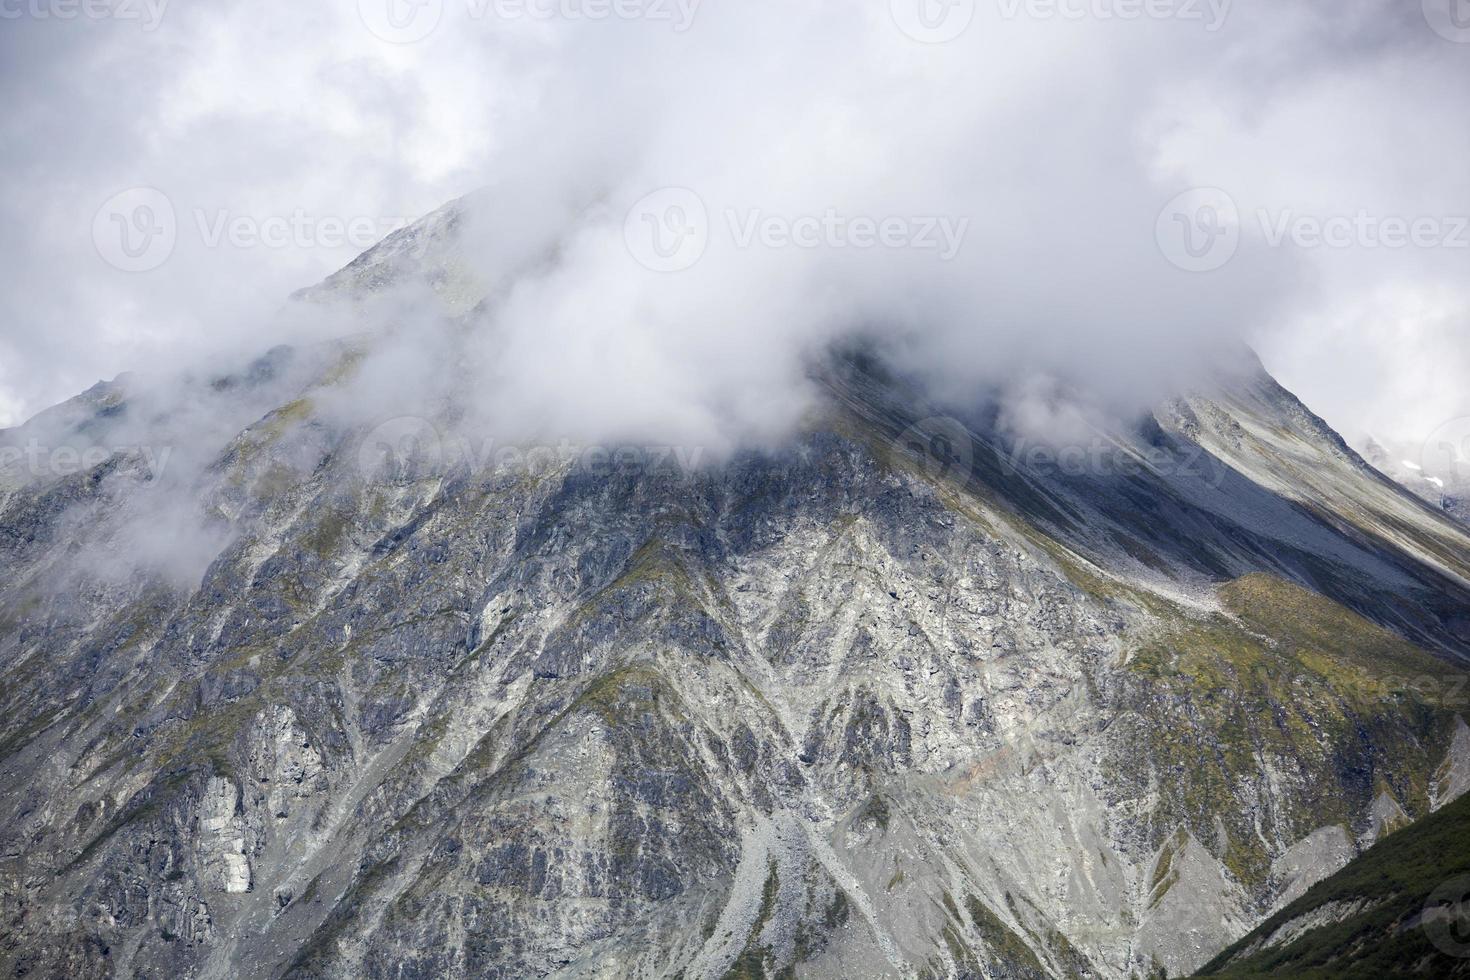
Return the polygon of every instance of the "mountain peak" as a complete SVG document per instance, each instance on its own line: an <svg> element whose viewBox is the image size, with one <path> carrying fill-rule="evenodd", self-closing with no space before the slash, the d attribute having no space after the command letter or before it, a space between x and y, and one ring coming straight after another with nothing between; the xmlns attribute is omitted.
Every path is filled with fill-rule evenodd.
<svg viewBox="0 0 1470 980"><path fill-rule="evenodd" d="M381 423L342 410L343 389L377 370L368 343L272 354L184 392L107 389L5 435L9 446L38 434L83 448L130 444L79 472L29 472L0 498L4 693L1 839L28 867L10 888L27 913L9 958L38 975L72 963L131 971L247 976L339 975L391 961L431 975L576 973L612 956L645 975L861 971L1125 976L1196 969L1267 916L1278 901L1346 862L1387 807L1418 819L1453 740L1470 634L1466 530L1381 478L1267 375L1176 399L1143 421L1096 425L1084 439L1043 440L1008 427L996 406L944 406L868 344L849 346L815 372L824 399L786 444L704 463L578 446L484 446L472 415L453 410ZM161 473L145 451L186 437L187 445Z"/></svg>

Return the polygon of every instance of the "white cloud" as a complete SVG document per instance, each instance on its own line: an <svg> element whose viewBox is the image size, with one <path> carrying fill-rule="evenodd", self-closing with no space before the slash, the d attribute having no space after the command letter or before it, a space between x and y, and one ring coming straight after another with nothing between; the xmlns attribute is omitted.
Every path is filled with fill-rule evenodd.
<svg viewBox="0 0 1470 980"><path fill-rule="evenodd" d="M16 179L1 190L0 411L12 421L125 368L173 365L223 347L247 349L328 329L274 316L282 297L348 261L359 249L322 240L322 221L410 217L485 185L484 229L470 258L488 281L523 268L465 365L493 423L556 429L559 435L650 432L715 446L778 434L807 405L801 359L830 339L859 330L889 337L911 363L953 394L989 385L1077 392L1078 401L1127 412L1170 390L1242 338L1259 343L1270 366L1353 439L1359 430L1408 434L1466 407L1466 250L1273 247L1257 215L1451 217L1469 201L1462 105L1470 58L1397 6L1373 1L1333 7L1256 0L1223 7L1218 31L1181 15L1133 20L1041 16L1028 5L980 5L972 24L948 44L918 44L882 4L790 3L629 6L638 19L544 18L446 0L438 27L417 43L386 44L367 29L354 10L275 2L172 7L151 34L123 24L20 23L6 31L3 74L18 109L0 124L0 156ZM854 247L848 230L815 248L742 246L729 221L758 212L789 229L834 213L846 219L967 222L961 247L949 262L921 248ZM89 234L99 203L137 184L165 190L179 217L179 242L155 270L125 275L101 262ZM1240 247L1218 270L1190 274L1170 264L1154 235L1164 203L1194 185L1224 189L1240 211ZM632 261L624 232L627 207L660 187L690 188L705 209L703 253L690 269L654 273ZM208 246L197 227L199 213L262 223L301 214L316 231L286 247ZM694 17L684 32L650 15L655 8Z"/></svg>

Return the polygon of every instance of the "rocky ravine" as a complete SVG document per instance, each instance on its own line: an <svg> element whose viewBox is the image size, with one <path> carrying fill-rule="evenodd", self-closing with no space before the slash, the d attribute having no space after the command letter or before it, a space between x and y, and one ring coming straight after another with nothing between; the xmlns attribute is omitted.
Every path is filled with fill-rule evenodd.
<svg viewBox="0 0 1470 980"><path fill-rule="evenodd" d="M210 403L220 439L185 487L195 520L143 453L117 452L78 474L18 479L0 498L0 883L4 969L25 976L372 977L1138 976L1195 969L1384 834L1441 807L1470 787L1464 660L1470 653L1470 534L1379 475L1257 368L1110 437L1110 465L1071 475L1016 455L987 415L947 417L867 355L846 353L820 368L827 406L789 447L690 472L667 463L485 469L400 455L364 470L364 431L318 410L354 372L356 345L274 353L236 376L192 382L180 404ZM121 382L101 387L1 438L112 446L188 423L156 395ZM206 553L197 579L152 558Z"/></svg>

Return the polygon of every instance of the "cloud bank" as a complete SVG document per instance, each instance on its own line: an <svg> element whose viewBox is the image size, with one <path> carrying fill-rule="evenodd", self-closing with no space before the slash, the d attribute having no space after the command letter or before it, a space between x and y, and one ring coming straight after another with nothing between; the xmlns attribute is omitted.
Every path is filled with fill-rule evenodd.
<svg viewBox="0 0 1470 980"><path fill-rule="evenodd" d="M364 368L364 401L417 409L457 385L495 431L584 439L655 438L719 448L780 437L809 405L804 359L844 336L875 336L952 399L1003 389L1019 408L1061 396L1113 413L1133 412L1195 378L1242 341L1256 344L1273 370L1348 435L1402 439L1470 409L1470 241L1455 223L1470 207L1462 98L1470 78L1470 48L1436 12L1371 0L1333 6L1248 0L908 2L513 2L364 0L318 11L280 2L165 8L151 31L133 20L19 18L5 36L4 82L18 108L4 123L5 187L0 411L11 422L123 368L161 368L342 331L340 320L280 312L284 296L342 266L381 232L480 187L463 231L468 272L493 292L468 334L435 302L400 311L386 366ZM162 193L175 229L165 260L137 271L95 232L108 200L141 187ZM142 235L136 204L158 200L132 197L112 233Z"/></svg>

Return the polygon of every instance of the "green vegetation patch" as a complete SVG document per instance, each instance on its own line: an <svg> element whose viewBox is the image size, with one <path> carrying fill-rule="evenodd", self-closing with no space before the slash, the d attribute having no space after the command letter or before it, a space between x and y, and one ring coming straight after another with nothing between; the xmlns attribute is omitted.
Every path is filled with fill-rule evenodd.
<svg viewBox="0 0 1470 980"><path fill-rule="evenodd" d="M1470 796L1466 796L1399 832L1388 836L1336 874L1313 886L1306 894L1269 919L1202 969L1201 975L1232 977L1287 977L1314 980L1374 980L1387 977L1470 977L1470 958L1451 954L1464 946L1462 934L1454 932L1449 922L1441 920L1442 933L1428 929L1419 921L1428 901L1441 887L1470 874ZM1369 906L1340 922L1307 931L1292 942L1244 957L1241 953L1274 933L1285 924L1330 903L1347 903L1367 899ZM1454 902L1465 898L1469 881L1451 895Z"/></svg>
<svg viewBox="0 0 1470 980"><path fill-rule="evenodd" d="M1326 598L1268 575L1252 575L1221 587L1220 596L1230 614L1195 620L1176 615L1169 627L1134 653L1127 666L1145 683L1136 700L1142 745L1118 764L1137 786L1156 773L1165 817L1178 819L1199 841L1219 843L1223 863L1248 889L1263 885L1269 876L1271 853L1240 801L1242 786L1259 785L1269 769L1288 775L1286 806L1270 815L1279 823L1265 834L1295 841L1330 823L1353 827L1377 794L1388 791L1411 815L1427 811L1431 775L1448 746L1457 708L1443 693L1462 689L1466 675ZM1224 823L1227 840L1219 841L1216 817ZM1158 832L1174 832L1163 820Z"/></svg>
<svg viewBox="0 0 1470 980"><path fill-rule="evenodd" d="M971 894L966 900L966 907L971 919L985 944L995 955L1023 976L1046 977L1047 972L1032 949L989 908Z"/></svg>
<svg viewBox="0 0 1470 980"><path fill-rule="evenodd" d="M723 980L762 980L775 974L767 974L767 957L760 942L760 937L766 925L774 917L779 889L779 880L776 863L770 860L767 876L763 887L761 905L755 922L752 927L746 945L724 976Z"/></svg>

